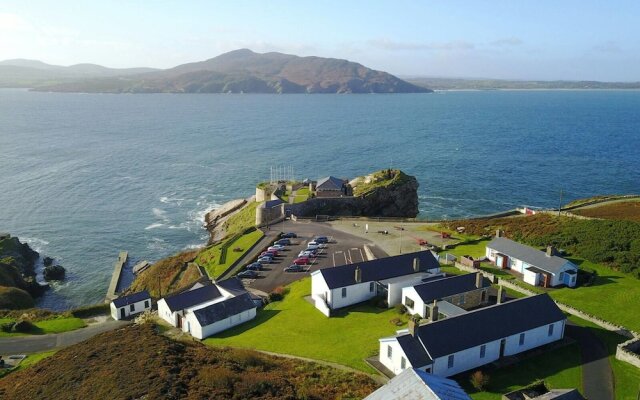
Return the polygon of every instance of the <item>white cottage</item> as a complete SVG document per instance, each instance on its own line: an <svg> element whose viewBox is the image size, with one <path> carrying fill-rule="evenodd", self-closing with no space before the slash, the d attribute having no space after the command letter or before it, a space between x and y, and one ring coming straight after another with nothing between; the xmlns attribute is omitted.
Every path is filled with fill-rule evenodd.
<svg viewBox="0 0 640 400"><path fill-rule="evenodd" d="M236 277L213 284L208 282L196 284L188 290L174 295L168 296L158 301L158 315L173 326L180 328L182 331L190 333L195 338L202 339L224 330L255 318L257 307L254 297L244 289L237 289L242 287Z"/></svg>
<svg viewBox="0 0 640 400"><path fill-rule="evenodd" d="M536 249L519 243L503 237L495 237L486 247L486 257L490 260L495 263L498 268L505 269L510 269L523 274L523 279L525 282L535 286L552 287L564 284L572 288L576 285L578 268L575 264L563 258L556 255L553 247L549 246L545 252Z"/></svg>
<svg viewBox="0 0 640 400"><path fill-rule="evenodd" d="M429 250L372 260L357 264L352 264L322 269L311 273L312 297L317 308L327 316L330 316L331 310L337 309L362 302L377 296L385 296L389 307L402 302L402 288L420 283L425 279L439 273L440 269L439 263Z"/></svg>
<svg viewBox="0 0 640 400"><path fill-rule="evenodd" d="M419 326L411 325L408 330L398 331L396 336L379 339L380 349L379 360L391 373L398 374L409 367L418 368L438 376L447 377L479 367L504 357L517 354L562 339L564 335L566 317L547 293L535 296L523 298L472 311Z"/></svg>
<svg viewBox="0 0 640 400"><path fill-rule="evenodd" d="M110 304L111 315L113 319L118 320L124 319L151 309L152 303L151 298L148 292L146 290L121 297L113 300Z"/></svg>

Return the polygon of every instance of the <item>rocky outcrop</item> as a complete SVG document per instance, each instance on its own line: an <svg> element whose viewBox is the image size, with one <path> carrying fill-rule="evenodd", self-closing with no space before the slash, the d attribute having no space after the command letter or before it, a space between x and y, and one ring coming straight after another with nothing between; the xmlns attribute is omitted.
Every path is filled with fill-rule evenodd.
<svg viewBox="0 0 640 400"><path fill-rule="evenodd" d="M43 275L44 275L44 279L48 281L53 280L63 280L65 276L66 272L65 268L59 265L49 265L44 268Z"/></svg>
<svg viewBox="0 0 640 400"><path fill-rule="evenodd" d="M14 309L33 306L33 297L41 296L48 287L37 283L36 278L35 265L39 255L36 251L32 250L26 243L22 243L15 237L8 237L0 240L0 289L0 308L9 308ZM32 297L29 302L27 297Z"/></svg>
<svg viewBox="0 0 640 400"><path fill-rule="evenodd" d="M318 215L341 216L386 217L392 217L415 218L419 214L417 189L419 185L415 177L407 175L400 171L389 171L391 175L388 179L378 182L367 182L366 189L360 191L358 196L335 198L313 198L303 203L293 204L288 204L284 207L293 214L297 216L309 217ZM375 174L388 173L385 171L381 171Z"/></svg>

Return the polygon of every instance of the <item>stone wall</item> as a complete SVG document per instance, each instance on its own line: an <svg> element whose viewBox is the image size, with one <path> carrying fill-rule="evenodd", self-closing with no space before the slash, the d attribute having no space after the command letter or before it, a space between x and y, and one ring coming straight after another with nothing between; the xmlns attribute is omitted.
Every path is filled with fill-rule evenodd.
<svg viewBox="0 0 640 400"><path fill-rule="evenodd" d="M616 352L616 359L627 362L639 368L640 368L640 339L636 337L618 345Z"/></svg>
<svg viewBox="0 0 640 400"><path fill-rule="evenodd" d="M281 221L285 216L285 204L283 203L278 206L266 209L263 205L259 205L256 209L256 218L255 223L258 227L277 222Z"/></svg>

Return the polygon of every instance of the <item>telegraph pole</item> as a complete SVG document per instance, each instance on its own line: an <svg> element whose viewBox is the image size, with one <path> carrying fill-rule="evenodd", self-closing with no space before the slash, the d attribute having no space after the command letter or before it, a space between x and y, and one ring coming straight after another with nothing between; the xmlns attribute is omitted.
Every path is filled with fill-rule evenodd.
<svg viewBox="0 0 640 400"><path fill-rule="evenodd" d="M562 196L563 192L561 188L560 190L560 196L558 212L558 216L562 215L561 214L562 202Z"/></svg>

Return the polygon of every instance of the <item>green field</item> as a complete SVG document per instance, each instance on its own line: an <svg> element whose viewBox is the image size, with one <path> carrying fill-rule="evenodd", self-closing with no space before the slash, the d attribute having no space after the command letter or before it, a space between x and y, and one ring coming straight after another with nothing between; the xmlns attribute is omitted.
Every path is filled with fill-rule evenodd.
<svg viewBox="0 0 640 400"><path fill-rule="evenodd" d="M285 297L283 301L271 303L261 310L254 320L204 340L205 344L212 346L228 346L250 348L334 362L368 372L374 372L363 360L379 350L378 338L392 335L400 328L389 321L399 316L394 309L380 309L364 304L351 307L328 319L303 297L310 294L310 277L289 285L290 291Z"/></svg>
<svg viewBox="0 0 640 400"><path fill-rule="evenodd" d="M457 379L474 400L500 400L503 394L516 390L542 380L551 388L577 388L582 392L581 373L582 375L580 352L576 343L559 349L551 350L543 354L522 361L515 365L487 372L490 377L490 381L486 391L476 392L470 384L467 379Z"/></svg>
<svg viewBox="0 0 640 400"><path fill-rule="evenodd" d="M241 236L236 240L229 243L225 241L205 249L196 258L197 263L205 268L209 276L213 278L217 278L252 247L256 243L264 236L263 232L259 230L256 230ZM226 245L228 246L224 262L220 263L221 248ZM242 249L242 251L234 251L235 248Z"/></svg>
<svg viewBox="0 0 640 400"><path fill-rule="evenodd" d="M22 336L32 334L43 334L58 333L70 331L85 327L86 325L82 319L73 317L61 318L56 318L44 320L33 323L35 325L35 329L29 333L12 333L0 331L0 337ZM4 318L0 319L0 324L8 323L9 322L13 322L13 319Z"/></svg>
<svg viewBox="0 0 640 400"><path fill-rule="evenodd" d="M251 227L255 226L256 210L258 203L254 201L246 205L239 211L230 216L223 224L225 231L227 237L243 231Z"/></svg>

